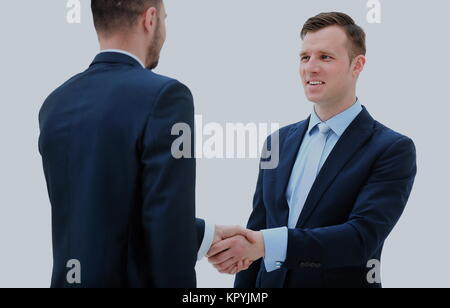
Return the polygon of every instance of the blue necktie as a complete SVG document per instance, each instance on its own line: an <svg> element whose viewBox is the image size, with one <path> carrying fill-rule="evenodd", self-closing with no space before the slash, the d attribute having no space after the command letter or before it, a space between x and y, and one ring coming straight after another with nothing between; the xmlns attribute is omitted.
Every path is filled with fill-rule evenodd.
<svg viewBox="0 0 450 308"><path fill-rule="evenodd" d="M288 225L288 228L295 228L306 201L307 198L319 172L319 166L330 130L330 128L324 123L318 124L319 132L311 141L306 160L304 172L301 182L296 184L289 203L290 209Z"/></svg>

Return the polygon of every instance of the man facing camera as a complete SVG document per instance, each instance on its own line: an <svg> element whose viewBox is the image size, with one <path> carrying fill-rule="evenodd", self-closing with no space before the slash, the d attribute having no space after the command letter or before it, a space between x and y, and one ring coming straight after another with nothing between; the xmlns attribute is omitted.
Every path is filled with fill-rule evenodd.
<svg viewBox="0 0 450 308"><path fill-rule="evenodd" d="M279 133L279 144L271 144L271 137L267 141L270 146L280 146L280 162L278 168L271 170L260 169L252 212L248 224L247 241L243 236L225 240L217 244L209 251L210 261L222 272L230 272L230 263L243 259L255 261L249 269L237 274L235 287L243 288L266 287L282 288L319 287L381 287L381 283L374 283L368 278L368 264L380 260L384 242L398 221L405 207L411 191L416 173L416 152L412 140L390 129L373 119L356 95L356 83L366 61L365 33L350 17L342 13L323 13L308 19L301 32L303 47L300 57L300 74L306 96L314 105L313 111L308 119L281 129Z"/></svg>
<svg viewBox="0 0 450 308"><path fill-rule="evenodd" d="M162 0L91 0L91 6L101 50L87 70L73 77L53 92L44 102L39 115L40 131L39 145L52 209L52 222L54 263L51 287L182 287L191 288L196 287L195 262L209 250L210 244L244 231L237 227L214 227L195 217L195 160L193 156L174 159L170 148L177 136L172 136L172 127L179 122L194 128L194 109L192 96L188 88L176 80L155 74L150 70L157 66L160 52L166 38L165 23L166 13ZM248 269L248 264L236 262L236 270ZM71 277L71 267L75 263L77 267L78 277Z"/></svg>

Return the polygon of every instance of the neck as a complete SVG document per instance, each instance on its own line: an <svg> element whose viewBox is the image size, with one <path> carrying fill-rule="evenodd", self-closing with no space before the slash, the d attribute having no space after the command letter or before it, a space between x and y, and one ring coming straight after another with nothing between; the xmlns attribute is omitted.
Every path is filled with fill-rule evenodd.
<svg viewBox="0 0 450 308"><path fill-rule="evenodd" d="M346 110L355 104L356 100L357 100L356 95L352 95L338 103L332 102L334 103L315 103L314 108L317 115L323 122L327 121L330 119Z"/></svg>
<svg viewBox="0 0 450 308"><path fill-rule="evenodd" d="M140 59L142 63L146 65L149 60L147 57L146 50L141 45L143 44L138 44L134 42L131 34L127 37L121 36L116 36L105 38L99 39L100 45L100 50L116 49L125 51L130 53L134 55Z"/></svg>

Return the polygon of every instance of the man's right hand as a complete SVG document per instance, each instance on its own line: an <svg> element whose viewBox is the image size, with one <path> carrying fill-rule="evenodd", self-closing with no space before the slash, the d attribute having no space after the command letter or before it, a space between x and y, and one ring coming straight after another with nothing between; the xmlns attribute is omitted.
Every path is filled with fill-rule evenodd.
<svg viewBox="0 0 450 308"><path fill-rule="evenodd" d="M240 237L242 240L242 236L243 237L249 241L252 242L253 239L251 231L240 226L220 226L216 225L215 230L213 242L210 249L207 254L208 258L212 257L211 252L213 247L220 242L227 239ZM220 272L233 275L243 270L247 270L253 262L247 259L242 259L235 262L225 270ZM214 253L217 254L217 252Z"/></svg>

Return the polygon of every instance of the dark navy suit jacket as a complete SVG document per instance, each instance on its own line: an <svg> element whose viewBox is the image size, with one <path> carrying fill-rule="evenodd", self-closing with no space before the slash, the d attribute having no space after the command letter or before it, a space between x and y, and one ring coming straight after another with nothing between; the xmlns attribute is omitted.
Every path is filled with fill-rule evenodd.
<svg viewBox="0 0 450 308"><path fill-rule="evenodd" d="M287 257L281 269L268 273L261 259L253 264L249 269L238 274L235 283L236 287L244 288L265 287L270 288L295 287L381 287L381 284L370 284L366 277L371 269L367 267L369 260L380 260L384 242L401 216L410 194L416 173L416 151L412 140L393 131L373 119L365 108L361 112L343 134L322 168L311 190L297 224L296 228L288 231ZM309 119L280 129L280 162L278 168L271 170L260 170L253 206L253 210L247 227L253 230L276 228L286 226L288 221L289 209L285 194L290 176L301 144L309 123ZM269 148L273 145L269 137Z"/></svg>
<svg viewBox="0 0 450 308"><path fill-rule="evenodd" d="M197 252L204 234L204 221L195 219L195 158L174 159L171 154L172 142L180 136L171 136L172 125L184 122L194 129L194 111L192 95L186 86L175 80L161 76L143 68L137 61L127 55L116 53L103 53L98 55L86 71L73 77L52 93L43 104L39 116L40 130L39 149L43 159L43 164L52 210L53 253L54 257L51 287L196 287L195 265ZM81 265L81 284L69 284L66 276L70 269L66 267L68 260L78 260Z"/></svg>

